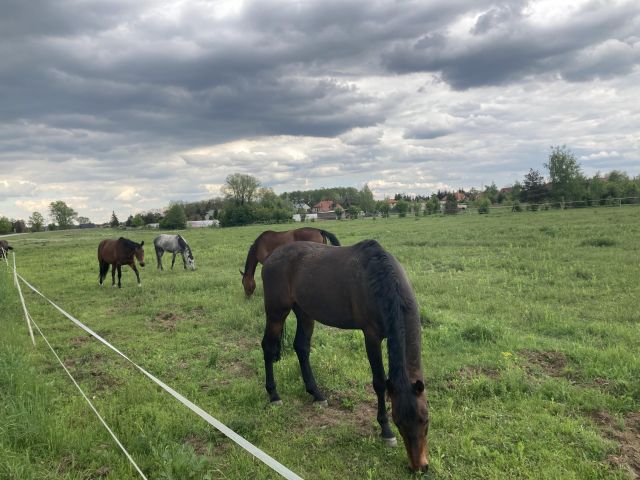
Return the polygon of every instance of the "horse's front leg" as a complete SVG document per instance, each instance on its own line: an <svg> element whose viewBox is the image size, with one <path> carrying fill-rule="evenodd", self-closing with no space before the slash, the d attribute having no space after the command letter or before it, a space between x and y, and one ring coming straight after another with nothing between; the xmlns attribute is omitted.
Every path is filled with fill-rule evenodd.
<svg viewBox="0 0 640 480"><path fill-rule="evenodd" d="M269 396L270 402L274 404L280 404L281 400L277 391L273 371L273 363L280 360L281 348L281 339L284 322L289 312L288 309L271 312L267 309L267 319L262 344L265 366L265 387Z"/></svg>
<svg viewBox="0 0 640 480"><path fill-rule="evenodd" d="M173 270L174 265L176 257L176 253L174 251L172 254L172 260L171 269Z"/></svg>
<svg viewBox="0 0 640 480"><path fill-rule="evenodd" d="M183 263L183 265L185 270L187 269L187 265L185 253L184 251L181 252Z"/></svg>
<svg viewBox="0 0 640 480"><path fill-rule="evenodd" d="M138 285L140 288L141 284L139 272L135 264L135 262L134 262L131 264L130 265L136 276Z"/></svg>
<svg viewBox="0 0 640 480"><path fill-rule="evenodd" d="M118 288L121 288L121 277L122 273L121 269L121 265L119 265L117 266L118 280Z"/></svg>
<svg viewBox="0 0 640 480"><path fill-rule="evenodd" d="M117 268L115 263L111 265L112 283L112 287L115 287L115 276Z"/></svg>
<svg viewBox="0 0 640 480"><path fill-rule="evenodd" d="M390 428L385 402L385 374L381 346L382 339L375 335L365 333L365 345L372 372L374 390L377 396L378 406L377 419L381 428L381 435L384 442L387 446L396 446L397 442L396 438Z"/></svg>
<svg viewBox="0 0 640 480"><path fill-rule="evenodd" d="M311 368L309 360L311 340L314 328L314 320L307 315L296 305L293 309L297 319L297 325L296 334L294 342L294 348L298 357L302 376L305 384L306 391L314 397L314 402L318 402L318 404L327 405L326 397L319 391Z"/></svg>

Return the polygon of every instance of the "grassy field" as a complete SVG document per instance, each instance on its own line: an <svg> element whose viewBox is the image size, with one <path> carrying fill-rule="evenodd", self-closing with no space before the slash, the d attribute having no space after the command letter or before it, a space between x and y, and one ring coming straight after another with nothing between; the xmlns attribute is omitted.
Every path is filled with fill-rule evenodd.
<svg viewBox="0 0 640 480"><path fill-rule="evenodd" d="M316 224L335 233L345 246L372 237L396 256L408 272L420 304L423 333L423 364L431 410L429 479L632 478L640 473L640 208L626 207L481 216L431 217L345 221ZM54 301L165 382L306 479L410 479L404 448L386 449L378 439L374 397L361 333L317 327L311 357L319 385L329 397L328 408L314 407L303 386L292 345L296 317L290 316L283 359L274 366L283 406L268 407L260 343L264 326L261 280L253 298L245 299L239 276L249 244L266 226L186 231L199 269L156 272L151 231L125 232L129 238L149 245L140 289L131 270L123 271L123 289L99 288L96 248L100 239L121 234L103 230L55 232L12 237L19 273ZM137 479L137 475L39 337L33 349L9 270L0 264L0 479ZM126 362L76 327L35 294L24 293L31 313L76 378L149 478L184 479L216 479L277 478L272 472L150 382ZM292 225L277 225L270 228L285 230Z"/></svg>

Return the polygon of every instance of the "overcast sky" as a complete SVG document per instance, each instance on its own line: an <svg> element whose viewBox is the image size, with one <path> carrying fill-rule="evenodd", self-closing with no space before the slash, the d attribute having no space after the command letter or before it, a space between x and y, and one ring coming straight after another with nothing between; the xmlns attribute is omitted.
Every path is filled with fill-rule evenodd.
<svg viewBox="0 0 640 480"><path fill-rule="evenodd" d="M95 222L107 221L113 209L121 220L140 211L165 207L172 200L192 201L218 196L228 173L249 173L276 192L336 186L370 186L378 199L399 192L421 194L446 189L509 185L533 168L542 171L552 145L566 145L576 154L586 175L618 169L640 175L640 3L636 1L530 1L436 0L398 1L350 0L294 1L0 0L0 216L26 219L35 210L47 215L48 203L59 199Z"/></svg>

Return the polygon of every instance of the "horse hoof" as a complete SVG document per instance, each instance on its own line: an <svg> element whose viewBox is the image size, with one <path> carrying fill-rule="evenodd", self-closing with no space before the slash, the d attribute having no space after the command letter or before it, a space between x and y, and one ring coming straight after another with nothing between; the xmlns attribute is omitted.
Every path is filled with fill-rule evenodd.
<svg viewBox="0 0 640 480"><path fill-rule="evenodd" d="M269 403L273 406L281 406L283 403L281 399L279 399L277 400L272 401Z"/></svg>
<svg viewBox="0 0 640 480"><path fill-rule="evenodd" d="M328 402L325 398L324 400L316 400L312 403L320 407L326 407L328 406Z"/></svg>
<svg viewBox="0 0 640 480"><path fill-rule="evenodd" d="M397 441L396 437L392 437L386 438L387 437L382 437L383 443L388 447L397 447Z"/></svg>

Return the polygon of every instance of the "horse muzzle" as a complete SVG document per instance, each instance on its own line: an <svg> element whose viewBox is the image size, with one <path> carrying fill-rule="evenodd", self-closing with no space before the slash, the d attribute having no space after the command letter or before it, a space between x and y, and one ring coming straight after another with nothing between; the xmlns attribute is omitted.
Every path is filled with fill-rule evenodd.
<svg viewBox="0 0 640 480"><path fill-rule="evenodd" d="M140 262L140 264L139 262L140 266L144 268L145 266L145 262Z"/></svg>

